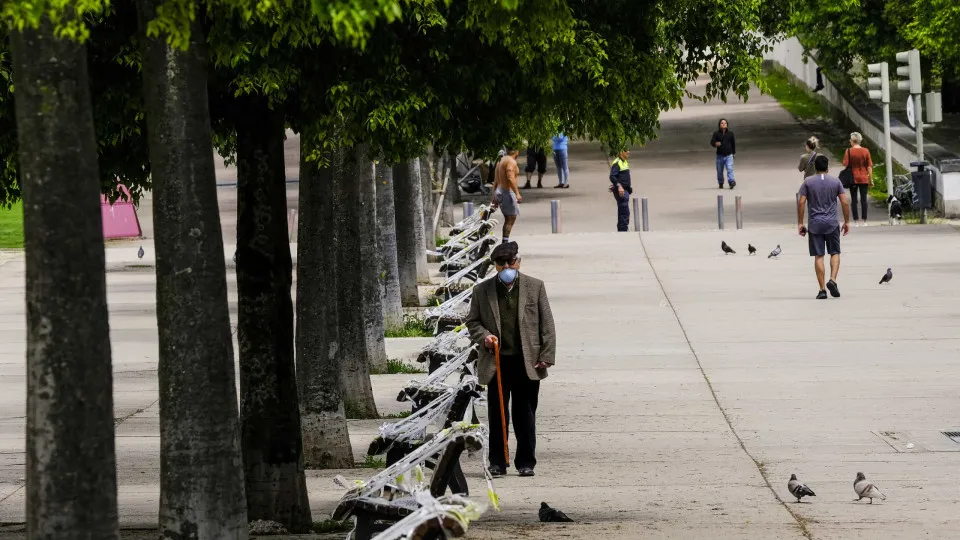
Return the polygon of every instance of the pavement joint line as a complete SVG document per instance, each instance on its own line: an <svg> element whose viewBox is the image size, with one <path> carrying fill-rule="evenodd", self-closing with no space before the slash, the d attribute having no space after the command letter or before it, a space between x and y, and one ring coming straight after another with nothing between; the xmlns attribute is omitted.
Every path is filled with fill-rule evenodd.
<svg viewBox="0 0 960 540"><path fill-rule="evenodd" d="M124 416L115 419L115 427L121 424L136 415L144 412L155 405L159 402L159 398L143 408L139 408L132 412Z"/></svg>
<svg viewBox="0 0 960 540"><path fill-rule="evenodd" d="M667 292L659 275L650 258L643 240L643 235L637 233L643 251L643 255L655 278L662 294L666 300L686 342L688 347L696 362L700 372L709 390L718 409L727 425L730 432L736 439L742 451L755 465L765 484L776 500L790 515L794 520L800 531L806 539L813 540L812 534L807 525L807 519L795 512L780 496L773 486L767 475L765 465L748 450L742 438L733 425L729 415L720 402L719 398L707 374L680 318L677 310Z"/></svg>

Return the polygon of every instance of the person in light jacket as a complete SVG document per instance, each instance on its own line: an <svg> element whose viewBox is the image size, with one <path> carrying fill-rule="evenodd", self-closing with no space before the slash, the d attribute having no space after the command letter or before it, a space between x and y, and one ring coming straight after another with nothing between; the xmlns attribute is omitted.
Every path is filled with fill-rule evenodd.
<svg viewBox="0 0 960 540"><path fill-rule="evenodd" d="M564 133L559 133L553 137L553 149L555 165L557 169L557 173L559 182L555 188L569 188L568 144L568 138Z"/></svg>
<svg viewBox="0 0 960 540"><path fill-rule="evenodd" d="M472 341L479 345L478 381L488 387L489 449L490 473L494 476L504 476L508 465L504 455L503 422L509 425L511 412L517 445L514 463L520 476L533 476L536 463L536 414L541 380L547 377L549 368L555 364L556 338L554 321L543 281L519 272L521 260L516 241L498 245L490 255L498 272L496 277L481 282L475 286L466 322ZM505 419L501 420L494 348L499 343Z"/></svg>

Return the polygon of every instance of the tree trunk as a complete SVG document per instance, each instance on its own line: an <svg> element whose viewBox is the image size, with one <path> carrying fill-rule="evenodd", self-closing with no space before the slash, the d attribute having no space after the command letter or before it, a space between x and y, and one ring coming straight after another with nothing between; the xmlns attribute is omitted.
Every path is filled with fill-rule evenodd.
<svg viewBox="0 0 960 540"><path fill-rule="evenodd" d="M27 374L26 459L26 534L30 539L118 539L117 488L114 433L111 356L106 295L102 224L99 208L100 184L85 46L55 38L52 24L44 20L39 28L10 33L16 91L16 112L20 182L23 191L26 264Z"/></svg>
<svg viewBox="0 0 960 540"><path fill-rule="evenodd" d="M297 394L293 345L292 266L287 227L286 180L284 162L284 119L282 113L271 111L265 97L239 100L243 113L237 117L237 237L236 268L238 295L238 320L237 335L239 351L241 436L248 517L250 521L261 519L281 523L290 533L310 533L312 522L303 466L301 430Z"/></svg>
<svg viewBox="0 0 960 540"><path fill-rule="evenodd" d="M337 282L337 300L339 323L339 354L341 358L341 380L343 384L343 398L347 418L378 418L370 378L371 363L365 339L364 317L363 268L362 244L377 236L369 230L364 234L362 227L361 183L373 180L373 163L365 157L370 146L362 144L350 149L340 148L335 151L332 158L334 213L336 221L335 245Z"/></svg>
<svg viewBox="0 0 960 540"><path fill-rule="evenodd" d="M314 149L310 145L314 137L301 133L299 197L296 323L296 364L302 428L305 467L312 469L351 468L354 462L345 414L340 377L342 357L339 353L335 235L332 174L329 168L320 168L306 159Z"/></svg>
<svg viewBox="0 0 960 540"><path fill-rule="evenodd" d="M240 445L234 361L227 297L223 241L218 208L207 90L205 35L198 21L192 22L189 49L184 52L168 46L165 35L147 37L145 29L163 0L142 0L138 3L148 141L153 182L159 363L161 481L159 522L161 538L246 539L248 530Z"/></svg>
<svg viewBox="0 0 960 540"><path fill-rule="evenodd" d="M436 249L436 231L433 226L435 212L435 208L433 190L434 181L428 164L429 160L425 157L418 160L420 164L423 202L424 250L430 250L432 251ZM440 174L439 169L434 174Z"/></svg>
<svg viewBox="0 0 960 540"><path fill-rule="evenodd" d="M394 194L395 200L398 271L401 299L403 306L419 306L420 302L417 284L420 270L419 253L424 251L422 237L417 235L417 231L422 232L422 212L420 208L423 202L418 190L421 186L417 173L416 160L394 167Z"/></svg>
<svg viewBox="0 0 960 540"><path fill-rule="evenodd" d="M374 166L371 162L370 167L363 167L358 178L360 185L360 225L358 230L362 236L361 243L362 312L365 342L371 371L385 372L388 364L384 338L384 320L382 296L382 273L383 261L377 213L377 188Z"/></svg>
<svg viewBox="0 0 960 540"><path fill-rule="evenodd" d="M382 282L382 304L384 325L385 329L398 329L404 326L401 298L397 245L397 232L394 201L394 176L392 167L381 164L376 167L377 207L377 216L380 235ZM415 271L413 277L413 286L416 291Z"/></svg>
<svg viewBox="0 0 960 540"><path fill-rule="evenodd" d="M943 72L942 77L941 91L942 95L942 113L956 113L960 112L960 67L953 65L948 65L944 64L942 67Z"/></svg>
<svg viewBox="0 0 960 540"><path fill-rule="evenodd" d="M446 190L442 193L441 200L442 207L441 216L441 224L449 228L455 224L454 211L454 199L455 195L458 190L457 183L459 175L456 165L456 156L447 154L446 159L448 165L445 174L441 179L441 186L446 180Z"/></svg>

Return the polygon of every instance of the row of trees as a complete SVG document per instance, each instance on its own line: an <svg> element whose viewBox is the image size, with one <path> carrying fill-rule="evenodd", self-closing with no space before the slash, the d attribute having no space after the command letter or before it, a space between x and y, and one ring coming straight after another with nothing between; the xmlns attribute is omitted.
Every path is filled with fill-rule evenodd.
<svg viewBox="0 0 960 540"><path fill-rule="evenodd" d="M427 240L417 236L415 201L423 196L419 156L469 150L484 156L522 135L543 139L558 130L620 147L653 137L660 111L679 105L688 81L705 71L712 79L701 99L743 94L759 74L762 36L780 33L791 12L791 0L672 1L634 0L312 0L144 0L110 3L104 0L7 0L3 10L9 50L0 51L0 73L14 83L0 89L0 152L5 158L0 202L24 199L28 333L27 524L30 538L111 538L118 534L110 346L98 195L124 182L136 196L152 189L155 229L161 442L160 531L167 538L244 538L248 519L271 519L298 533L311 525L303 469L353 465L346 418L377 416L370 385L370 369L384 360L382 328L397 323L399 298L416 304L417 261ZM238 173L237 262L240 403L237 407L222 236L216 200L213 149L236 161ZM300 133L301 152L296 306L291 297L293 272L287 234L283 139L287 127Z"/></svg>
<svg viewBox="0 0 960 540"><path fill-rule="evenodd" d="M927 86L940 84L945 112L960 112L960 13L954 0L830 0L811 3L793 12L789 30L796 34L807 49L816 54L818 63L825 68L847 71L859 57L870 62L887 61L894 65L896 52L916 48L920 50L924 80Z"/></svg>

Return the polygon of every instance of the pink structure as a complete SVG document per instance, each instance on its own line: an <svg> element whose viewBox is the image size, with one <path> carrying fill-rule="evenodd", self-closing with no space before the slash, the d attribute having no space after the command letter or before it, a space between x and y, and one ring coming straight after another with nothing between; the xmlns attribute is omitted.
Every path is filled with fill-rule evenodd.
<svg viewBox="0 0 960 540"><path fill-rule="evenodd" d="M102 221L104 238L108 239L123 238L135 238L141 236L141 229L131 195L127 187L121 184L117 188L122 192L122 196L112 205L106 196L101 195L101 205Z"/></svg>

